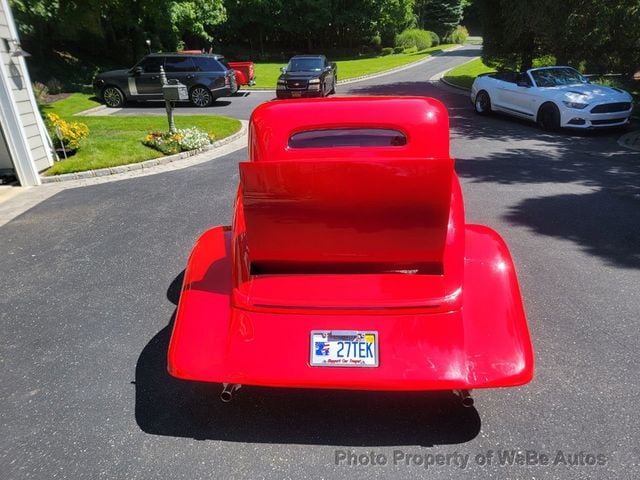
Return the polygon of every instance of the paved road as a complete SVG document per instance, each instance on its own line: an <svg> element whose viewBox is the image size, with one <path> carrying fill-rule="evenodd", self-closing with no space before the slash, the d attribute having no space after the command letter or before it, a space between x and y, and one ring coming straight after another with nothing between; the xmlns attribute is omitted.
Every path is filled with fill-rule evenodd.
<svg viewBox="0 0 640 480"><path fill-rule="evenodd" d="M478 119L464 96L444 92L425 82L433 73L461 59L451 55L409 71L348 87L351 93L433 95L443 100L451 112L452 148L463 184L468 222L486 223L503 233L515 258L536 351L536 379L523 389L476 391L476 409L463 409L446 394L401 394L280 390L244 387L232 405L218 402L219 387L173 380L165 372L166 350L184 265L195 238L210 225L229 222L241 151L188 169L61 192L0 228L0 329L0 405L0 479L121 478L131 479L172 478L358 478L639 479L639 425L635 402L640 395L638 366L640 265L639 153L618 146L619 134L579 135L541 133L534 125L499 117ZM551 465L496 466L498 450L546 453ZM365 466L335 465L336 450L387 459L387 465ZM437 454L449 455L441 466L417 465ZM570 465L591 462L595 454L602 465ZM488 450L495 454L486 466Z"/></svg>

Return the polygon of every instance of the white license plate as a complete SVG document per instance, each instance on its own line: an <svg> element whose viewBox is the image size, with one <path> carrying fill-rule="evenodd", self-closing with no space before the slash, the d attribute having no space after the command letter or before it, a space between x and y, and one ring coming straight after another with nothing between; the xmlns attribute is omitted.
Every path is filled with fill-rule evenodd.
<svg viewBox="0 0 640 480"><path fill-rule="evenodd" d="M311 331L310 366L353 367L378 367L378 333L374 331Z"/></svg>

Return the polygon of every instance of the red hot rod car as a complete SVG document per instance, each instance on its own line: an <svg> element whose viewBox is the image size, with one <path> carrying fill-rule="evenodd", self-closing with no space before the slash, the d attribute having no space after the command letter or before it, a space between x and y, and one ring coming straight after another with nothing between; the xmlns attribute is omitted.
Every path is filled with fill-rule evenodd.
<svg viewBox="0 0 640 480"><path fill-rule="evenodd" d="M515 270L506 244L496 232L484 226L465 224L462 193L449 150L448 111L434 98L372 98L343 98L267 102L256 109L250 121L249 160L240 164L240 179L232 226L213 227L199 238L189 260L169 348L168 371L180 379L224 383L222 399L228 401L241 384L280 387L415 391L452 390L471 406L470 389L516 386L529 382L533 374L532 348Z"/></svg>

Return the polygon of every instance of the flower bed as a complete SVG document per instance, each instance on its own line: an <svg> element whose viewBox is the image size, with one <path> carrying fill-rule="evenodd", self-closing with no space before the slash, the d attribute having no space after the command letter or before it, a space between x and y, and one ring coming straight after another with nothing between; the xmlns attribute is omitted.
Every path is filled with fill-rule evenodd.
<svg viewBox="0 0 640 480"><path fill-rule="evenodd" d="M212 143L214 140L213 136L195 127L183 129L178 129L175 133L155 131L149 133L145 138L142 143L147 146L155 149L166 155L170 155L186 151L202 148Z"/></svg>

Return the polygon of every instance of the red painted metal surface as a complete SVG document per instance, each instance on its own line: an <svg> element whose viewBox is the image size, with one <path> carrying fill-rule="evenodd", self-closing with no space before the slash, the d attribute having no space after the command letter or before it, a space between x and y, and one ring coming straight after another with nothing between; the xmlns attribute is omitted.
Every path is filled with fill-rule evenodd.
<svg viewBox="0 0 640 480"><path fill-rule="evenodd" d="M254 83L255 79L254 63L249 61L245 62L228 62L229 66L234 70L236 77L237 83L239 86L246 85L251 85Z"/></svg>
<svg viewBox="0 0 640 480"><path fill-rule="evenodd" d="M420 98L338 98L332 99L271 102L256 109L250 124L250 160L240 165L241 179L232 227L216 227L206 231L198 241L189 260L169 350L168 367L171 375L190 380L288 387L399 390L468 389L522 385L533 376L533 353L515 271L508 249L497 233L483 226L465 225L461 190L448 150L448 119L444 107L435 100ZM314 330L354 330L379 332L379 366L374 368L337 368L310 366L310 332ZM340 135L351 135L345 128L357 129L356 142L371 143L360 134L364 128L402 131L407 143L387 146L355 146L343 137L335 146L290 147L290 138L298 132L343 129Z"/></svg>

